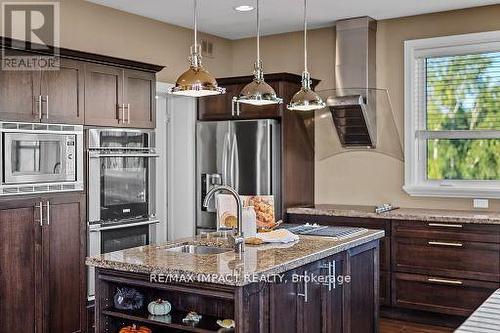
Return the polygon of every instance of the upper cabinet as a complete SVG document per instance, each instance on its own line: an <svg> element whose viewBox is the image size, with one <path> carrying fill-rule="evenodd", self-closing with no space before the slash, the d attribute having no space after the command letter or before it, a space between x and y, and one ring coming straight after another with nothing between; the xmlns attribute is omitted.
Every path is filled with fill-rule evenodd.
<svg viewBox="0 0 500 333"><path fill-rule="evenodd" d="M154 128L155 120L155 105L156 85L155 74L146 72L126 69L124 72L124 103L126 107L126 123L129 127L150 128Z"/></svg>
<svg viewBox="0 0 500 333"><path fill-rule="evenodd" d="M91 64L85 64L85 124L99 126L118 126L125 122L125 108L123 104L123 69L110 66Z"/></svg>
<svg viewBox="0 0 500 333"><path fill-rule="evenodd" d="M91 64L87 64L85 72L85 103L86 107L85 120L85 125L104 126L111 126L145 128L155 128L155 104L156 82L154 73L145 72L102 65Z"/></svg>
<svg viewBox="0 0 500 333"><path fill-rule="evenodd" d="M40 71L41 83L41 88L40 92L42 104L41 105L42 122L61 123L80 124L84 124L84 67L82 62L68 59L61 59L59 70L45 71Z"/></svg>
<svg viewBox="0 0 500 333"><path fill-rule="evenodd" d="M155 128L156 73L164 67L149 64L64 49L60 49L60 68L56 70L44 70L24 71L0 70L0 121L39 122L70 124L81 124L96 126ZM36 57L51 56L47 51L27 52L10 50L22 56Z"/></svg>
<svg viewBox="0 0 500 333"><path fill-rule="evenodd" d="M0 70L0 119L6 121L39 121L41 112L40 75L40 71L22 71ZM18 52L18 56L25 56L27 53Z"/></svg>
<svg viewBox="0 0 500 333"><path fill-rule="evenodd" d="M232 120L281 118L288 102L301 87L301 76L288 73L276 73L265 75L265 80L276 92L279 97L283 98L283 103L279 105L277 104L261 106L257 106L240 103L239 107L233 103L233 98L238 96L242 89L253 80L253 76L245 76L222 78L217 79L219 86L226 88L226 93L221 95L211 96L198 99L198 119L202 121L217 120ZM313 87L317 85L319 81L313 80Z"/></svg>
<svg viewBox="0 0 500 333"><path fill-rule="evenodd" d="M60 123L83 124L84 115L83 100L84 83L83 76L83 63L68 59L61 59L59 70L12 71L6 70L0 70L0 119L4 121L15 121ZM24 52L18 55L26 55Z"/></svg>

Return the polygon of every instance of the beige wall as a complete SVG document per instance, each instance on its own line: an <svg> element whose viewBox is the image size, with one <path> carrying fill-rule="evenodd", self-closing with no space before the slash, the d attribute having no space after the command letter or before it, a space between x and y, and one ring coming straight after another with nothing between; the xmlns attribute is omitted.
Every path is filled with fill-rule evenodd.
<svg viewBox="0 0 500 333"><path fill-rule="evenodd" d="M384 155L371 153L353 152L327 158L316 163L316 203L363 204L371 205L383 202L391 202L399 206L410 207L461 209L472 209L472 199L419 198L408 196L402 189L404 178L404 163ZM379 88L388 88L392 99L396 123L401 136L403 135L404 114L403 55L403 41L411 39L494 30L500 30L500 5L463 10L379 21L377 36L377 82ZM301 48L302 36L299 32L265 37L262 41L262 48L264 65L266 73L282 71L298 73L302 71L302 52ZM309 48L310 58L310 70L313 77L323 80L318 89L328 89L333 87L334 70L335 34L332 28L311 31ZM249 73L254 56L255 39L246 39L234 42L233 73L238 74ZM490 201L490 210L500 210L500 200ZM321 140L317 140L317 149L323 149L320 145L324 144Z"/></svg>
<svg viewBox="0 0 500 333"><path fill-rule="evenodd" d="M157 77L164 82L173 82L187 67L187 59L192 38L192 30L171 25L79 0L61 0L61 46L68 48L167 66ZM399 206L462 209L472 208L471 200L459 199L416 198L409 196L401 189L404 177L402 162L381 155L355 152L331 157L316 163L316 203L359 204L371 205L382 202L391 202ZM464 10L379 21L377 36L377 74L378 88L389 88L398 129L403 136L403 40L493 30L500 30L500 5ZM213 59L204 58L204 63L216 76L247 75L252 72L255 55L255 38L234 41L208 36L215 44L215 55ZM300 75L303 67L302 32L265 36L261 42L265 73L289 71ZM313 77L321 80L318 90L334 88L334 74L335 32L333 27L309 31L309 69ZM490 202L491 209L500 210L500 200ZM317 143L319 150L323 142L319 139Z"/></svg>
<svg viewBox="0 0 500 333"><path fill-rule="evenodd" d="M189 47L192 43L192 30L164 23L81 0L62 0L60 4L61 17L60 28L61 47L150 63L167 66L158 76L159 80L165 82L174 82L179 75L188 68ZM226 65L232 62L232 49L231 40L210 36L209 39L215 42L215 53L213 59L205 57L204 62L211 71L217 76L231 76L231 66Z"/></svg>

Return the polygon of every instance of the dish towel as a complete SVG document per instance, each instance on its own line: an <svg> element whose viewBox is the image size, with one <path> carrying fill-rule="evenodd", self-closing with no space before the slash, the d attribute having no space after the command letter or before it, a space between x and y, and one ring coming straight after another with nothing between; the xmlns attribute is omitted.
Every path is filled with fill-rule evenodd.
<svg viewBox="0 0 500 333"><path fill-rule="evenodd" d="M299 240L299 236L294 234L291 232L285 229L280 229L269 232L257 233L256 238L258 238L267 243L288 243L293 242Z"/></svg>

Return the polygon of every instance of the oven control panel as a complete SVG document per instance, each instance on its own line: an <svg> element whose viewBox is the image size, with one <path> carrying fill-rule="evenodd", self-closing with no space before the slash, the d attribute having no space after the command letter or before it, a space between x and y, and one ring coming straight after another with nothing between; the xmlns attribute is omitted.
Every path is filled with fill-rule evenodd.
<svg viewBox="0 0 500 333"><path fill-rule="evenodd" d="M76 149L75 145L76 143L76 139L74 135L69 135L67 136L66 137L66 173L69 175L75 175L76 170L75 169L76 161L75 163L76 153Z"/></svg>

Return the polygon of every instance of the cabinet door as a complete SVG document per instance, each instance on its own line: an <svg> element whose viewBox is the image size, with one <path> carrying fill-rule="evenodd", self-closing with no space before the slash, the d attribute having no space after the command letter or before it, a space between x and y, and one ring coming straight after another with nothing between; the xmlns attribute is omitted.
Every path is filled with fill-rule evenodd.
<svg viewBox="0 0 500 333"><path fill-rule="evenodd" d="M324 267L326 261L321 260L303 267L298 271L299 275L304 277L304 281L301 281L298 285L298 300L297 304L298 314L297 322L298 332L308 333L309 332L326 332L323 326L323 321L325 300L324 298L325 294L323 290L324 286L322 283L313 281L313 277L325 276ZM311 278L310 282L305 279Z"/></svg>
<svg viewBox="0 0 500 333"><path fill-rule="evenodd" d="M84 265L84 215L85 209L82 195L65 195L48 198L44 200L44 208L46 220L43 233L44 261L45 276L48 282L45 289L46 294L45 311L47 322L46 332L79 332L83 330L83 302L85 298L84 281L85 274Z"/></svg>
<svg viewBox="0 0 500 333"><path fill-rule="evenodd" d="M198 120L220 120L243 119L255 119L278 118L280 115L281 106L279 105L256 106L240 103L238 112L236 105L233 105L232 98L238 96L246 84L247 83L237 83L229 85L225 85L226 93L222 95L211 96L200 98L198 101ZM271 82L270 84L278 93L279 82Z"/></svg>
<svg viewBox="0 0 500 333"><path fill-rule="evenodd" d="M25 121L30 122L39 121L39 115L41 104L39 104L40 90L40 71L26 71L0 70L0 119L4 121ZM17 53L14 55L25 56L29 54L21 53Z"/></svg>
<svg viewBox="0 0 500 333"><path fill-rule="evenodd" d="M231 85L224 86L226 89L226 93L221 95L210 96L198 98L198 119L203 121L216 120L229 120L234 119L234 111L232 105L232 99L239 94L244 85L240 84L235 84Z"/></svg>
<svg viewBox="0 0 500 333"><path fill-rule="evenodd" d="M119 126L123 121L125 111L123 107L123 70L115 67L102 65L90 64L85 64L85 125L108 126Z"/></svg>
<svg viewBox="0 0 500 333"><path fill-rule="evenodd" d="M124 91L125 93L124 100L127 105L126 112L125 126L139 128L155 128L155 106L156 84L155 74L145 72L130 70L124 70Z"/></svg>
<svg viewBox="0 0 500 333"><path fill-rule="evenodd" d="M346 316L345 318L345 309L344 286L346 285L345 278L345 274L344 270L346 265L345 254L343 253L324 259L323 267L327 266L327 274L331 276L331 284L323 287L323 299L324 299L322 311L323 327L323 332L336 333L344 332Z"/></svg>
<svg viewBox="0 0 500 333"><path fill-rule="evenodd" d="M60 69L52 71L43 71L41 74L41 93L43 100L43 112L42 121L46 122L57 123L83 124L84 118L83 108L84 88L84 67L82 62L68 59L60 59Z"/></svg>
<svg viewBox="0 0 500 333"><path fill-rule="evenodd" d="M1 202L0 207L0 326L0 332L41 332L41 299L40 295L41 281L41 238L39 221L40 217L40 211L34 207L39 202L35 200L16 200L9 203Z"/></svg>

